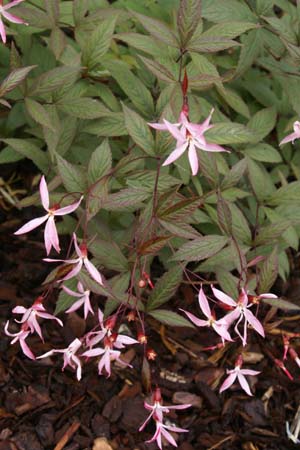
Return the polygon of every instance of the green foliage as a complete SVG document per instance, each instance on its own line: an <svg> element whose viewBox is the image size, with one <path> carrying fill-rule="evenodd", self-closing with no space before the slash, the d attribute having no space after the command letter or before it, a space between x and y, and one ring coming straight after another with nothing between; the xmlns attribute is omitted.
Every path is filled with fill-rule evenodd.
<svg viewBox="0 0 300 450"><path fill-rule="evenodd" d="M176 312L160 308L174 297L188 267L208 276L213 273L221 287L231 295L236 295L242 266L258 255L264 256L257 269L258 292L269 291L278 276L287 277L290 263L285 253L290 246L297 250L300 236L300 199L299 142L279 147L278 141L291 132L293 124L300 112L299 75L300 53L298 43L300 19L291 0L271 1L211 0L151 1L143 3L138 0L110 2L44 0L18 6L18 14L29 23L29 27L15 26L6 46L1 45L0 81L0 164L29 159L47 178L53 199L81 194L85 197L78 212L79 235L88 229L91 255L107 277L107 286L99 287L83 273L80 278L96 295L108 298L106 313L110 313L122 303L139 308L161 322L173 326L192 326ZM161 166L177 143L167 131L155 131L149 124L164 121L177 122L183 101L181 85L185 71L188 77L187 95L190 121L202 123L214 107L213 127L204 133L206 141L224 146L231 153L215 153L198 150L199 172L192 178L186 151L173 165ZM154 290L139 290L137 284L145 266L148 273L155 272ZM63 291L57 305L57 313L70 306L70 300ZM22 199L20 205L35 204L38 196ZM64 226L71 234L74 230L74 219Z"/></svg>

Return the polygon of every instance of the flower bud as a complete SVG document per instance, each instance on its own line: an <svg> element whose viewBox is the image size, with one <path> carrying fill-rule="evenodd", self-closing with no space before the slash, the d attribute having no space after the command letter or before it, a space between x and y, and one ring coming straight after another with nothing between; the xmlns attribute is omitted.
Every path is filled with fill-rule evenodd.
<svg viewBox="0 0 300 450"><path fill-rule="evenodd" d="M146 285L146 284L145 280L141 279L140 279L138 283L138 285L140 288L144 288Z"/></svg>
<svg viewBox="0 0 300 450"><path fill-rule="evenodd" d="M157 354L152 348L148 348L146 352L146 356L148 360L150 360L154 361L156 359L157 355Z"/></svg>
<svg viewBox="0 0 300 450"><path fill-rule="evenodd" d="M140 344L147 344L147 337L143 332L139 332L137 337L137 341L138 340Z"/></svg>

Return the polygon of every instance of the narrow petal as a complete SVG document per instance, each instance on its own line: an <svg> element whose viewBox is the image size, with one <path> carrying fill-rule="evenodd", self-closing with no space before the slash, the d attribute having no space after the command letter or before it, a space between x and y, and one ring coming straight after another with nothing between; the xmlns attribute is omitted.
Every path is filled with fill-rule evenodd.
<svg viewBox="0 0 300 450"><path fill-rule="evenodd" d="M143 424L140 426L139 431L140 432L142 431L150 420L153 415L154 411L154 408Z"/></svg>
<svg viewBox="0 0 300 450"><path fill-rule="evenodd" d="M103 285L102 277L101 276L99 272L93 264L86 258L84 258L84 264L87 270L93 279L100 284Z"/></svg>
<svg viewBox="0 0 300 450"><path fill-rule="evenodd" d="M4 9L2 11L3 18L4 17L9 21L13 23L20 24L25 24L25 21L22 19L8 12Z"/></svg>
<svg viewBox="0 0 300 450"><path fill-rule="evenodd" d="M235 301L230 297L221 291L211 286L214 296L219 300L224 303L230 306L236 307L237 305Z"/></svg>
<svg viewBox="0 0 300 450"><path fill-rule="evenodd" d="M88 315L89 311L92 315L94 315L94 311L93 310L90 302L89 295L85 295L84 300L84 318L86 319Z"/></svg>
<svg viewBox="0 0 300 450"><path fill-rule="evenodd" d="M0 35L2 40L5 45L6 41L6 33L4 25L2 20L1 19L0 17Z"/></svg>
<svg viewBox="0 0 300 450"><path fill-rule="evenodd" d="M75 233L73 233L73 239L75 250L78 256L81 257L82 257L82 254L79 245L78 247L77 237Z"/></svg>
<svg viewBox="0 0 300 450"><path fill-rule="evenodd" d="M65 292L71 296L78 297L82 297L82 293L79 293L74 291L63 285L62 288Z"/></svg>
<svg viewBox="0 0 300 450"><path fill-rule="evenodd" d="M279 146L280 146L289 142L290 142L294 143L295 139L296 139L300 138L300 136L298 132L294 132L288 135L283 139L280 141Z"/></svg>
<svg viewBox="0 0 300 450"><path fill-rule="evenodd" d="M218 324L216 321L212 326L213 328L216 332L218 334L224 339L228 341L232 341L232 339L224 324Z"/></svg>
<svg viewBox="0 0 300 450"><path fill-rule="evenodd" d="M254 395L252 394L248 383L246 379L243 375L242 373L238 373L237 376L240 384L243 390L250 396Z"/></svg>
<svg viewBox="0 0 300 450"><path fill-rule="evenodd" d="M47 215L32 220L27 223L20 228L15 232L14 233L15 235L19 235L27 233L36 228L47 220L49 216Z"/></svg>
<svg viewBox="0 0 300 450"><path fill-rule="evenodd" d="M79 206L83 198L83 196L81 196L81 198L76 202L68 206L55 210L53 214L57 216L60 216L74 212Z"/></svg>
<svg viewBox="0 0 300 450"><path fill-rule="evenodd" d="M72 358L76 365L77 365L76 376L78 381L80 381L82 376L82 371L80 359L75 355L73 355Z"/></svg>
<svg viewBox="0 0 300 450"><path fill-rule="evenodd" d="M184 144L174 149L176 150L172 151L168 158L166 159L162 165L165 166L166 166L172 163L180 157L184 152L188 146L188 142L186 141Z"/></svg>
<svg viewBox="0 0 300 450"><path fill-rule="evenodd" d="M15 306L17 307L13 308L12 312L15 314L24 314L27 310L28 309L22 306Z"/></svg>
<svg viewBox="0 0 300 450"><path fill-rule="evenodd" d="M68 280L76 276L80 271L82 267L82 260L80 259L70 272L65 276L64 275L63 280Z"/></svg>
<svg viewBox="0 0 300 450"><path fill-rule="evenodd" d="M103 354L106 351L102 348L94 348L96 349L92 349L87 351L82 354L82 356L93 357L95 357Z"/></svg>
<svg viewBox="0 0 300 450"><path fill-rule="evenodd" d="M206 317L209 319L211 318L211 310L206 296L203 290L202 285L198 295L198 299L200 308Z"/></svg>
<svg viewBox="0 0 300 450"><path fill-rule="evenodd" d="M20 339L20 345L23 352L27 357L33 360L37 359L35 357L35 356L25 341L26 340Z"/></svg>
<svg viewBox="0 0 300 450"><path fill-rule="evenodd" d="M80 299L75 302L74 303L70 308L65 311L66 313L70 313L75 311L79 309L84 303L84 298L82 298Z"/></svg>
<svg viewBox="0 0 300 450"><path fill-rule="evenodd" d="M220 393L226 390L235 382L237 375L237 373L235 372L233 372L225 379L219 390Z"/></svg>
<svg viewBox="0 0 300 450"><path fill-rule="evenodd" d="M186 139L185 134L181 131L179 131L176 124L173 124L168 121L165 119L163 120L167 128L167 129L177 141L183 141Z"/></svg>
<svg viewBox="0 0 300 450"><path fill-rule="evenodd" d="M202 150L210 152L225 152L229 153L230 151L217 144L208 143L206 142L204 143L198 140L198 142L195 138L195 145Z"/></svg>
<svg viewBox="0 0 300 450"><path fill-rule="evenodd" d="M60 252L59 239L55 223L55 220L53 216L49 216L49 218L46 224L44 232L44 238L47 255L49 255L50 252L52 247L53 246L58 253Z"/></svg>
<svg viewBox="0 0 300 450"><path fill-rule="evenodd" d="M194 176L197 174L199 166L197 152L193 141L191 141L189 146L188 155L190 165L191 167L193 177Z"/></svg>
<svg viewBox="0 0 300 450"><path fill-rule="evenodd" d="M259 297L259 298L274 299L279 297L274 294L268 293L262 293L264 294L260 294Z"/></svg>
<svg viewBox="0 0 300 450"><path fill-rule="evenodd" d="M265 334L264 329L261 323L253 314L249 309L245 309L244 312L245 317L247 320L258 333L263 337L265 337Z"/></svg>
<svg viewBox="0 0 300 450"><path fill-rule="evenodd" d="M241 373L244 375L248 375L253 376L257 375L261 373L260 371L257 371L249 369L241 369L240 372Z"/></svg>
<svg viewBox="0 0 300 450"><path fill-rule="evenodd" d="M41 177L41 178L39 187L42 204L45 210L49 211L49 194L47 184L44 176Z"/></svg>
<svg viewBox="0 0 300 450"><path fill-rule="evenodd" d="M4 6L3 9L6 10L11 8L15 6L16 6L26 0L14 0Z"/></svg>
<svg viewBox="0 0 300 450"><path fill-rule="evenodd" d="M205 321L198 318L193 314L182 309L179 309L184 312L193 323L197 326L202 327L209 326L208 321Z"/></svg>
<svg viewBox="0 0 300 450"><path fill-rule="evenodd" d="M161 433L168 442L172 445L176 447L177 447L176 441L174 439L170 433L166 430L164 426L162 426L161 429Z"/></svg>
<svg viewBox="0 0 300 450"><path fill-rule="evenodd" d="M42 318L50 320L54 320L61 326L63 326L63 322L58 318L51 314L44 312L38 312L37 315L38 316Z"/></svg>
<svg viewBox="0 0 300 450"><path fill-rule="evenodd" d="M240 309L238 307L234 309L234 310L227 314L218 321L218 323L223 324L227 327L225 328L229 328L232 323L240 317L242 317Z"/></svg>

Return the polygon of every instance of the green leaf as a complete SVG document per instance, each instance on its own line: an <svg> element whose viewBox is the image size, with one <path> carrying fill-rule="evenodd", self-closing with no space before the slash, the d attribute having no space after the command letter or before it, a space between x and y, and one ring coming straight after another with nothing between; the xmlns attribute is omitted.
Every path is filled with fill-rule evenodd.
<svg viewBox="0 0 300 450"><path fill-rule="evenodd" d="M89 247L89 249L98 262L102 265L108 269L113 270L120 272L124 271L128 272L128 262L127 260L116 243L97 239Z"/></svg>
<svg viewBox="0 0 300 450"><path fill-rule="evenodd" d="M87 97L78 97L80 98L67 99L63 98L58 102L56 104L59 109L68 114L75 117L82 119L87 119L89 120L107 116L111 113L100 101Z"/></svg>
<svg viewBox="0 0 300 450"><path fill-rule="evenodd" d="M25 98L25 105L27 110L30 115L35 121L41 125L51 129L54 130L50 117L48 113L44 107L39 103L34 100L29 98Z"/></svg>
<svg viewBox="0 0 300 450"><path fill-rule="evenodd" d="M180 37L181 44L181 48L185 49L188 43L192 37L198 25L201 20L201 0L181 0L179 6L177 17L177 24Z"/></svg>
<svg viewBox="0 0 300 450"><path fill-rule="evenodd" d="M203 33L202 32L202 37L206 38L207 37L220 37L229 39L233 39L239 36L249 30L258 27L255 23L250 22L246 22L232 21L229 19L231 21L223 22L219 23L211 27Z"/></svg>
<svg viewBox="0 0 300 450"><path fill-rule="evenodd" d="M140 79L135 76L128 68L126 64L120 61L113 60L115 61L107 61L103 62L104 65L109 72L132 102L137 109L147 116L151 116L154 112L154 106L152 96L148 89L145 86Z"/></svg>
<svg viewBox="0 0 300 450"><path fill-rule="evenodd" d="M283 310L292 311L300 311L300 307L297 305L285 299L281 298L269 299L264 298L263 297L262 302L269 305L273 307L276 307Z"/></svg>
<svg viewBox="0 0 300 450"><path fill-rule="evenodd" d="M145 57L143 57L139 55L139 57L152 74L158 78L158 79L167 83L172 83L176 81L175 78L168 68L158 62Z"/></svg>
<svg viewBox="0 0 300 450"><path fill-rule="evenodd" d="M250 183L253 190L258 200L264 200L270 196L274 192L275 188L272 181L270 175L263 166L258 164L254 161L249 158L247 160L248 171Z"/></svg>
<svg viewBox="0 0 300 450"><path fill-rule="evenodd" d="M163 22L159 20L131 11L133 15L143 26L147 31L157 39L162 42L172 47L179 48L179 45L177 41L176 37L172 30Z"/></svg>
<svg viewBox="0 0 300 450"><path fill-rule="evenodd" d="M219 87L218 91L220 94L231 108L245 117L249 119L250 118L250 114L249 109L247 105L244 101L239 95L238 93L231 89L227 88L224 88L220 89Z"/></svg>
<svg viewBox="0 0 300 450"><path fill-rule="evenodd" d="M253 63L259 54L261 49L261 34L259 29L249 31L247 35L242 36L241 40L243 45L240 54L238 65L236 71L236 75L239 76L247 70Z"/></svg>
<svg viewBox="0 0 300 450"><path fill-rule="evenodd" d="M73 305L77 299L73 297L68 294L62 289L61 289L57 300L55 309L54 314L55 315L65 311ZM64 285L70 289L76 292L77 290L77 285L78 281L76 279L72 279L64 282Z"/></svg>
<svg viewBox="0 0 300 450"><path fill-rule="evenodd" d="M237 0L228 0L224 1L216 0L202 0L202 16L209 21L218 23L223 22L233 21L258 22L256 17L249 8L246 2L241 2Z"/></svg>
<svg viewBox="0 0 300 450"><path fill-rule="evenodd" d="M4 96L6 94L11 91L25 80L30 71L37 67L33 65L31 66L25 67L18 69L13 70L2 82L0 86L0 97Z"/></svg>
<svg viewBox="0 0 300 450"><path fill-rule="evenodd" d="M62 87L70 86L74 84L79 75L81 69L78 67L63 66L61 67L57 67L49 71L44 73L34 80L29 90L28 95L33 96L41 95L50 93Z"/></svg>
<svg viewBox="0 0 300 450"><path fill-rule="evenodd" d="M88 10L88 0L74 0L73 2L73 6L72 10L75 24L77 25L81 23L83 21L86 14Z"/></svg>
<svg viewBox="0 0 300 450"><path fill-rule="evenodd" d="M152 291L147 302L147 312L157 308L172 298L177 290L182 280L182 276L183 270L180 266L173 267L167 272L155 283L155 287Z"/></svg>
<svg viewBox="0 0 300 450"><path fill-rule="evenodd" d="M243 125L238 123L228 122L219 122L214 124L213 128L209 130L205 133L205 137L207 141L219 144L239 144L253 142L254 132Z"/></svg>
<svg viewBox="0 0 300 450"><path fill-rule="evenodd" d="M111 151L108 140L106 138L95 150L92 154L90 160L88 168L88 178L89 184L92 184L99 180L111 170L112 164L112 158Z"/></svg>
<svg viewBox="0 0 300 450"><path fill-rule="evenodd" d="M186 243L178 250L172 258L172 260L177 261L199 261L208 258L213 255L217 253L225 246L228 241L227 237L216 235L209 235L194 240Z"/></svg>
<svg viewBox="0 0 300 450"><path fill-rule="evenodd" d="M56 59L59 60L65 48L67 43L66 39L66 35L57 27L54 27L51 32L49 46L53 53Z"/></svg>
<svg viewBox="0 0 300 450"><path fill-rule="evenodd" d="M196 40L195 40L188 45L188 49L193 52L212 53L230 48L234 46L239 46L240 44L233 40L221 37L213 37L215 36L203 37L203 35Z"/></svg>
<svg viewBox="0 0 300 450"><path fill-rule="evenodd" d="M252 117L248 123L248 129L252 130L255 138L255 142L259 141L268 135L272 130L275 127L277 114L276 113L276 109L273 107L263 109L258 112Z"/></svg>
<svg viewBox="0 0 300 450"><path fill-rule="evenodd" d="M153 137L149 126L140 115L123 104L123 109L126 127L130 136L137 145L141 148L149 155L154 156L155 154L155 145Z"/></svg>
<svg viewBox="0 0 300 450"><path fill-rule="evenodd" d="M238 285L239 281L237 277L233 276L229 271L218 269L216 272L216 276L218 283L223 291L233 298L238 298Z"/></svg>
<svg viewBox="0 0 300 450"><path fill-rule="evenodd" d="M93 70L98 64L102 62L102 58L107 52L110 46L112 37L114 32L116 21L116 17L111 16L99 23L94 31L85 42L85 44L82 50L82 57L83 65L88 67L89 70Z"/></svg>
<svg viewBox="0 0 300 450"><path fill-rule="evenodd" d="M264 260L260 268L259 273L258 293L260 294L269 292L269 290L275 282L278 275L278 250L276 246L271 254Z"/></svg>
<svg viewBox="0 0 300 450"><path fill-rule="evenodd" d="M43 0L45 1L46 11L48 18L52 27L55 27L59 19L59 0Z"/></svg>
<svg viewBox="0 0 300 450"><path fill-rule="evenodd" d="M63 183L65 187L68 192L78 192L83 193L86 188L86 175L84 171L78 166L72 164L57 154L56 156L57 162L57 169L61 177Z"/></svg>
<svg viewBox="0 0 300 450"><path fill-rule="evenodd" d="M100 119L94 121L84 127L84 131L88 133L97 135L98 136L111 137L115 137L127 135L127 130L125 126L124 115L123 113L110 113L109 115Z"/></svg>
<svg viewBox="0 0 300 450"><path fill-rule="evenodd" d="M300 181L294 181L280 188L271 196L267 199L267 201L268 205L275 206L283 205L288 204L298 205L300 202Z"/></svg>
<svg viewBox="0 0 300 450"><path fill-rule="evenodd" d="M49 169L49 162L47 154L41 150L39 147L28 140L24 139L19 139L12 138L8 139L0 139L4 142L11 147L18 153L23 156L33 161L36 166L44 173L47 173Z"/></svg>
<svg viewBox="0 0 300 450"><path fill-rule="evenodd" d="M123 189L116 193L108 195L107 199L103 202L103 209L111 211L129 211L134 210L142 206L142 202L149 197L149 193L144 191L141 192L139 189L127 188L129 189Z"/></svg>
<svg viewBox="0 0 300 450"><path fill-rule="evenodd" d="M281 155L280 154L275 148L268 144L264 143L259 143L261 144L258 144L254 147L248 147L242 151L249 157L255 160L263 162L274 163L278 163L282 161Z"/></svg>
<svg viewBox="0 0 300 450"><path fill-rule="evenodd" d="M276 223L273 223L260 228L258 233L255 239L254 244L257 246L271 243L279 239L287 229L291 226L291 222L288 220L281 220Z"/></svg>
<svg viewBox="0 0 300 450"><path fill-rule="evenodd" d="M248 159L244 158L234 165L231 169L225 176L221 184L221 190L226 189L236 185L243 176L247 167L247 160Z"/></svg>
<svg viewBox="0 0 300 450"><path fill-rule="evenodd" d="M232 234L232 217L230 208L228 202L225 201L222 197L223 196L218 195L217 208L217 212L218 222L220 227L223 232L229 236L233 235Z"/></svg>
<svg viewBox="0 0 300 450"><path fill-rule="evenodd" d="M169 310L159 309L147 313L155 319L162 323L170 326L194 328L194 327L191 322L186 319L180 315L176 313Z"/></svg>

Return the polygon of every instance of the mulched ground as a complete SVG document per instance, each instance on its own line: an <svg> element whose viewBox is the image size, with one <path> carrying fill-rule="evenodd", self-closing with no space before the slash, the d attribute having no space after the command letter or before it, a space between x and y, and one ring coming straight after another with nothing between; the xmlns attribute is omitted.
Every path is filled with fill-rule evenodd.
<svg viewBox="0 0 300 450"><path fill-rule="evenodd" d="M2 333L5 322L12 319L11 310L16 304L28 306L41 292L41 284L50 268L40 260L45 256L41 236L38 232L39 241L33 234L15 238L12 233L20 224L29 219L30 211L17 212L12 209L1 213L0 244L1 275L0 282L0 327L1 331L0 350L0 450L73 450L84 449L103 450L128 449L153 450L157 448L154 444L146 445L144 441L152 436L155 428L150 424L143 434L137 431L147 415L143 407L145 393L141 378L142 350L136 346L128 351L124 357L134 366L131 370L115 367L111 378L98 377L96 363L92 361L84 366L82 382L77 382L75 375L69 368L61 373L61 356L55 356L50 359L32 361L23 356L18 345L10 346L10 340ZM209 331L198 332L187 329L170 330L161 328L157 322L148 323L149 341L158 354L157 360L152 365L153 381L160 385L166 403L192 402L194 406L188 410L168 415L171 421L191 432L177 436L179 450L205 449L244 450L281 450L297 448L286 436L286 421L292 422L300 402L299 376L300 370L291 360L286 363L294 378L292 382L274 363L272 357L282 358L282 337L275 330L285 329L291 332L300 332L299 318L293 311L286 313L278 311L271 323L280 318L283 322L274 325L272 333L264 340L253 334L245 356L245 366L263 371L251 387L255 395L248 398L237 385L220 396L217 392L227 367L233 368L237 345L213 351L203 351L203 347L213 344L214 338ZM53 347L64 348L77 336L81 336L93 326L93 317L86 324L80 315L74 314L67 316L61 315L66 325L63 329L51 323L43 323L45 345L35 336L28 341L35 354L41 354ZM299 297L299 283L296 271L289 283L277 285L277 294L287 294L291 300L297 301ZM173 305L185 304L191 310L195 295L189 285L183 284ZM55 305L48 302L45 307L52 312ZM95 296L92 302L102 304L102 299ZM297 350L297 340L291 341ZM265 307L266 314L271 308Z"/></svg>

